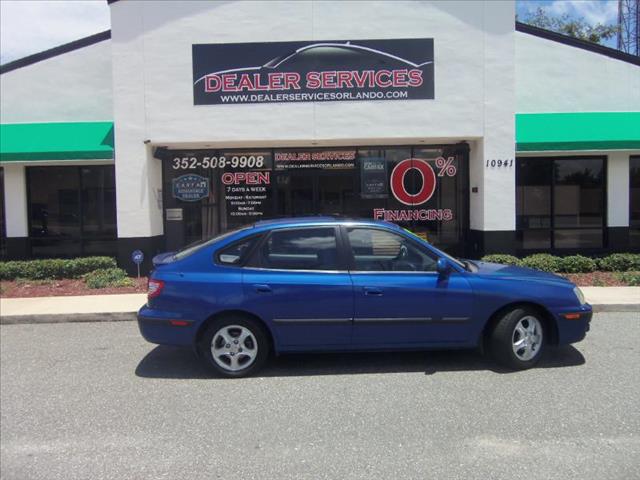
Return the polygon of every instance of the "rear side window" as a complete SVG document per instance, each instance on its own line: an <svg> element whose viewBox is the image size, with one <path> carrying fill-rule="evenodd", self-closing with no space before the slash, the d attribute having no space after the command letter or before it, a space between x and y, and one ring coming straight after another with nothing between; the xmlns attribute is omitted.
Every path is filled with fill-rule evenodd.
<svg viewBox="0 0 640 480"><path fill-rule="evenodd" d="M234 243L220 250L217 255L217 260L219 264L228 265L240 265L247 257L247 256L260 239L259 234L251 237Z"/></svg>
<svg viewBox="0 0 640 480"><path fill-rule="evenodd" d="M273 231L267 241L261 246L256 263L263 268L294 270L338 270L338 253L335 229L331 227L325 228L314 228Z"/></svg>

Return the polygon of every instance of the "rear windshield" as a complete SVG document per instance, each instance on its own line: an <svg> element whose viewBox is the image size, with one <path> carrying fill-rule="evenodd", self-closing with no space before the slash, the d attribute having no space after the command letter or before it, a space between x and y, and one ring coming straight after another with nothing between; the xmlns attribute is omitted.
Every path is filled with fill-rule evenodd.
<svg viewBox="0 0 640 480"><path fill-rule="evenodd" d="M243 231L248 230L254 226L252 225L248 226L244 226L240 228L226 232L217 236L205 240L201 240L197 242L191 244L180 250L174 254L174 259L179 260L183 259L195 253L200 250L237 233Z"/></svg>

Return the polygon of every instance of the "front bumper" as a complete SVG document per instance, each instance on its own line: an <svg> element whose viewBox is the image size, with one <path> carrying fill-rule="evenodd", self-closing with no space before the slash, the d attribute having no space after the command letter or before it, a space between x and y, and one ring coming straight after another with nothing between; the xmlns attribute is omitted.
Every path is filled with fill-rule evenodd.
<svg viewBox="0 0 640 480"><path fill-rule="evenodd" d="M556 321L558 328L558 344L563 345L578 342L584 339L587 333L590 329L590 324L593 314L592 308L588 303L577 309L570 309L556 313Z"/></svg>
<svg viewBox="0 0 640 480"><path fill-rule="evenodd" d="M157 344L177 346L189 346L193 345L197 329L194 321L182 318L178 315L151 309L145 305L139 311L137 317L139 330L141 334L148 342Z"/></svg>

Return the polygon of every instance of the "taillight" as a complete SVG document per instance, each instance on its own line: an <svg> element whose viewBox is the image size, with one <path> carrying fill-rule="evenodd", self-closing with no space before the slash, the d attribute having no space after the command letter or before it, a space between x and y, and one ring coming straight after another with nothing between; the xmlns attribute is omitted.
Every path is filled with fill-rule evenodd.
<svg viewBox="0 0 640 480"><path fill-rule="evenodd" d="M161 280L153 279L149 279L148 282L148 299L156 297L160 295L164 286L164 282Z"/></svg>

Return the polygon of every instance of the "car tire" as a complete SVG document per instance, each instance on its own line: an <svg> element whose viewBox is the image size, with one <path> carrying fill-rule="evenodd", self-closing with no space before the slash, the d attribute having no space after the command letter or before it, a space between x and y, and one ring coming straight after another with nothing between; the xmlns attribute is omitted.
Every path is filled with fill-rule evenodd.
<svg viewBox="0 0 640 480"><path fill-rule="evenodd" d="M530 368L536 365L540 359L544 348L547 332L545 331L543 318L537 310L531 308L521 307L508 311L499 318L490 336L490 351L495 360L500 364L510 369L517 370L522 370Z"/></svg>
<svg viewBox="0 0 640 480"><path fill-rule="evenodd" d="M210 371L218 376L236 378L249 376L263 367L269 355L270 349L269 337L263 325L259 322L248 317L236 316L227 316L210 322L202 336L198 346L200 357Z"/></svg>

